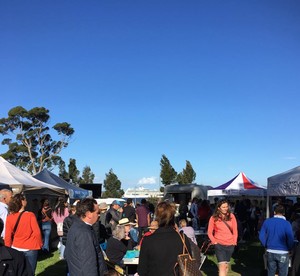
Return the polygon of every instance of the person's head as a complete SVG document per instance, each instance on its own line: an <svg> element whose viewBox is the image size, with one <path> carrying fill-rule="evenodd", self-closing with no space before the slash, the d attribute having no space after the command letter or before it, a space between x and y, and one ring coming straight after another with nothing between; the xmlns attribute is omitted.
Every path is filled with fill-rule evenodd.
<svg viewBox="0 0 300 276"><path fill-rule="evenodd" d="M115 229L112 232L113 237L114 237L119 240L124 239L125 237L125 226L123 225L117 225Z"/></svg>
<svg viewBox="0 0 300 276"><path fill-rule="evenodd" d="M277 215L284 215L285 213L285 209L283 205L280 204L276 206L274 210L274 214Z"/></svg>
<svg viewBox="0 0 300 276"><path fill-rule="evenodd" d="M96 222L97 222L99 213L99 207L96 200L91 198L86 198L76 204L76 213L78 217L85 222L92 225Z"/></svg>
<svg viewBox="0 0 300 276"><path fill-rule="evenodd" d="M156 231L159 227L158 225L158 221L154 220L150 223L149 230L151 233L152 233Z"/></svg>
<svg viewBox="0 0 300 276"><path fill-rule="evenodd" d="M13 196L8 205L9 211L12 213L16 213L20 211L21 209L25 209L27 202L26 198L23 193L18 193Z"/></svg>
<svg viewBox="0 0 300 276"><path fill-rule="evenodd" d="M147 203L146 199L143 198L141 201L141 205L142 203L143 205Z"/></svg>
<svg viewBox="0 0 300 276"><path fill-rule="evenodd" d="M1 190L0 191L0 202L2 202L8 205L8 203L9 203L11 199L13 194L11 190L7 189L3 189Z"/></svg>
<svg viewBox="0 0 300 276"><path fill-rule="evenodd" d="M228 220L230 217L230 210L228 201L225 199L223 199L219 201L218 202L216 205L215 210L213 215L215 219L222 217L226 220Z"/></svg>
<svg viewBox="0 0 300 276"><path fill-rule="evenodd" d="M103 202L99 204L99 209L101 213L105 213L107 211L107 207L108 207L106 203L104 202Z"/></svg>
<svg viewBox="0 0 300 276"><path fill-rule="evenodd" d="M122 207L122 203L118 200L114 200L111 205L113 209L117 210L121 208L119 207Z"/></svg>
<svg viewBox="0 0 300 276"><path fill-rule="evenodd" d="M46 208L50 206L50 203L48 199L44 199L42 205L42 207Z"/></svg>
<svg viewBox="0 0 300 276"><path fill-rule="evenodd" d="M67 208L67 198L65 196L61 196L59 197L58 198L57 203L55 207L55 211L58 215L63 216L66 208Z"/></svg>
<svg viewBox="0 0 300 276"><path fill-rule="evenodd" d="M187 221L185 219L181 219L179 222L179 226L180 228L188 226L187 225Z"/></svg>
<svg viewBox="0 0 300 276"><path fill-rule="evenodd" d="M159 227L174 226L175 224L175 217L176 209L169 203L164 201L164 202L159 203L156 208L155 215L156 219L158 222Z"/></svg>
<svg viewBox="0 0 300 276"><path fill-rule="evenodd" d="M132 200L131 198L128 198L127 201L126 201L128 206L131 206L133 201Z"/></svg>
<svg viewBox="0 0 300 276"><path fill-rule="evenodd" d="M71 205L69 208L69 214L73 214L72 215L76 214L76 205Z"/></svg>

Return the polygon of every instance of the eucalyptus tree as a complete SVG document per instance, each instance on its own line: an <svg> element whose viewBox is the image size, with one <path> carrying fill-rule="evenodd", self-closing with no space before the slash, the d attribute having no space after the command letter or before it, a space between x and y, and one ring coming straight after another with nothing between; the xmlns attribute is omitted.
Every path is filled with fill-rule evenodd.
<svg viewBox="0 0 300 276"><path fill-rule="evenodd" d="M8 150L0 155L13 164L31 173L35 174L43 170L44 167L50 168L56 165L58 165L61 160L59 155L62 150L67 147L74 132L74 130L68 122L56 123L51 129L49 126L50 115L49 114L49 110L43 107L37 107L27 110L21 106L17 106L9 110L8 117L0 119L0 132L4 137L1 143L4 145L8 146ZM53 139L54 135L57 140Z"/></svg>

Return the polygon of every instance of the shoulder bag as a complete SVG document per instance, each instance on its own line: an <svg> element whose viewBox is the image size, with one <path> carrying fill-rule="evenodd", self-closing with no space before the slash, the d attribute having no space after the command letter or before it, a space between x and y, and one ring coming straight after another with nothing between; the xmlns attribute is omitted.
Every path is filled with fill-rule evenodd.
<svg viewBox="0 0 300 276"><path fill-rule="evenodd" d="M176 271L175 269L177 265L178 267L179 276L201 276L202 274L200 270L199 265L197 260L192 258L189 252L185 242L185 236L178 233L182 241L183 245L183 253L177 256L177 262L174 267L175 273L176 276Z"/></svg>
<svg viewBox="0 0 300 276"><path fill-rule="evenodd" d="M231 233L232 234L233 234L233 230L232 229L225 220L222 219L222 220L226 226L227 226Z"/></svg>
<svg viewBox="0 0 300 276"><path fill-rule="evenodd" d="M11 234L11 242L13 242L14 236L16 231L21 217L25 211L22 211L18 217L18 218L15 225L13 230Z"/></svg>

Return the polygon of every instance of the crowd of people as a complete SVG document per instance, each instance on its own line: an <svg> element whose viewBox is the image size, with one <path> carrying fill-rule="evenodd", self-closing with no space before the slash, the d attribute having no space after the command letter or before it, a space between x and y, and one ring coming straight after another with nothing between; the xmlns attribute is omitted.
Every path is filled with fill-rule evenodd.
<svg viewBox="0 0 300 276"><path fill-rule="evenodd" d="M214 249L218 263L219 276L224 276L228 274L230 260L237 244L248 239L259 239L266 250L266 255L268 275L288 276L290 253L295 246L295 240L299 240L300 224L300 201L294 204L279 198L273 205L271 218L265 220L265 210L261 202L256 199L251 200L243 198L234 202L223 199L215 199L213 205L208 201L195 198L189 203L181 201L178 207L173 202L164 201L157 203L156 207L145 199L134 206L130 198L124 203L115 199L109 207L105 202L98 205L96 199L90 198L75 201L70 205L65 197L59 197L55 205L51 206L49 199L43 198L37 214L26 211L27 201L25 194L17 194L13 195L11 190L3 189L0 193L0 230L3 243L0 242L0 265L5 262L0 268L0 275L34 275L37 263L38 254L48 255L51 250L51 232L55 231L58 240L59 258L67 263L66 275L76 276L81 275L101 276L108 275L121 275L125 268L123 260L130 251L135 250L139 255L139 264L131 273L139 276L154 275L173 275L178 273L178 255L182 254L185 242L187 251L194 259L199 259L200 254L199 241L196 237L196 233L205 232ZM294 255L293 276L300 275L299 266ZM14 256L6 260L1 256ZM197 275L202 275L199 270Z"/></svg>

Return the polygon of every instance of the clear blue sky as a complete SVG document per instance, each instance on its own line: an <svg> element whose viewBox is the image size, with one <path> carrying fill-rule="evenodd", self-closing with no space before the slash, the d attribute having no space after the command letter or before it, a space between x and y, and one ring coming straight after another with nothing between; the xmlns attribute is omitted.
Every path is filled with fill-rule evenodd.
<svg viewBox="0 0 300 276"><path fill-rule="evenodd" d="M197 174L196 183L216 186L222 184L242 171L249 177L261 185L266 185L268 177L300 165L300 130L299 126L300 110L299 106L300 92L300 1L250 1L151 0L98 0L92 1L62 0L0 1L0 92L0 117L6 117L9 109L18 105L28 109L38 106L49 108L52 124L65 121L71 123L76 132L71 144L61 155L68 164L69 158L76 158L79 171L88 164L96 175L95 182L102 182L111 167L122 182L122 189L133 187L144 180L154 183L148 187L159 188L160 158L164 153L178 173L184 168L186 160L190 161ZM2 147L1 152L7 151Z"/></svg>

